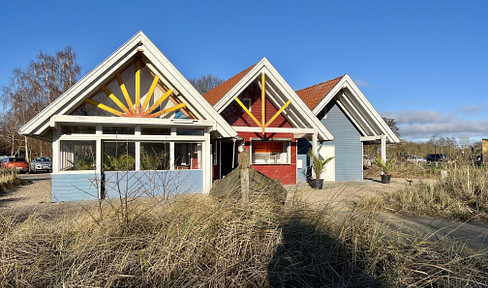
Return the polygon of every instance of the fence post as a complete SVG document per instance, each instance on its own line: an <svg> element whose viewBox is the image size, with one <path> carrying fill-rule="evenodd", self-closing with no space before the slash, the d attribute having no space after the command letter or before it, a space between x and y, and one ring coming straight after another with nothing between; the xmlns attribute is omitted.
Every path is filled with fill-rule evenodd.
<svg viewBox="0 0 488 288"><path fill-rule="evenodd" d="M244 203L248 203L249 201L250 179L249 174L250 160L250 156L248 151L244 150L244 151L239 153L238 156L238 160L240 172L241 190L241 198Z"/></svg>

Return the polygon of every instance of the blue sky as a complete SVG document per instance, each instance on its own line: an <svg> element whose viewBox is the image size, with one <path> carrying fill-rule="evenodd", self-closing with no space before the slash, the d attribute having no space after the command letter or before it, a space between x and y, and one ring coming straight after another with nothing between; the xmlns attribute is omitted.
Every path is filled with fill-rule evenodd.
<svg viewBox="0 0 488 288"><path fill-rule="evenodd" d="M26 66L40 52L53 53L69 45L76 51L83 76L102 61L139 30L143 31L178 69L188 78L210 73L226 79L266 56L294 89L300 89L348 73L354 80L380 114L398 119L401 136L411 140L429 138L434 135L446 137L470 137L475 140L488 136L488 93L485 87L488 77L488 23L487 19L488 1L210 1L98 1L3 1L0 5L0 33L2 41L0 48L0 86L6 85L13 69Z"/></svg>

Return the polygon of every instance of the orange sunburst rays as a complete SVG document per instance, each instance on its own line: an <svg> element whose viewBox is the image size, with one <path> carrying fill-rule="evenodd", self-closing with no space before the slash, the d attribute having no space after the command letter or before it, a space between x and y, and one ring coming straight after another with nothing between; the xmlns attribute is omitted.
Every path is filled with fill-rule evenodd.
<svg viewBox="0 0 488 288"><path fill-rule="evenodd" d="M155 118L169 113L179 109L185 107L186 103L181 103L163 110L153 113L152 112L158 108L173 92L170 88L169 90L148 108L149 104L159 80L159 76L155 75L152 83L142 105L141 104L140 72L141 68L140 62L136 60L135 83L135 103L133 103L122 79L119 73L116 74L116 78L126 102L127 106L118 99L107 87L102 85L101 89L123 112L117 110L91 99L87 99L84 101L117 116L124 117L149 118Z"/></svg>

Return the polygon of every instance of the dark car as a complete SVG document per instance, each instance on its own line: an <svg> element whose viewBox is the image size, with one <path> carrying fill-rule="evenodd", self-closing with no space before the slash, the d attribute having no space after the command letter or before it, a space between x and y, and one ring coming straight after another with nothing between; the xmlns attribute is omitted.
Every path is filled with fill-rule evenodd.
<svg viewBox="0 0 488 288"><path fill-rule="evenodd" d="M44 171L51 172L52 170L52 162L50 158L48 157L35 157L35 158L31 163L31 171L35 173L40 171Z"/></svg>
<svg viewBox="0 0 488 288"><path fill-rule="evenodd" d="M442 162L447 161L447 154L430 154L425 158L428 163L433 162Z"/></svg>
<svg viewBox="0 0 488 288"><path fill-rule="evenodd" d="M7 169L11 169L22 172L28 172L29 168L29 164L25 160L24 158L12 157L7 157L2 160L1 166Z"/></svg>

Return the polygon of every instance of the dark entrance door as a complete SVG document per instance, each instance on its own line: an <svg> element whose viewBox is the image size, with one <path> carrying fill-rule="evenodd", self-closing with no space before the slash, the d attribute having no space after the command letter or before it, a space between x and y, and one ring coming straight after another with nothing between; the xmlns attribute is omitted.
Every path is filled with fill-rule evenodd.
<svg viewBox="0 0 488 288"><path fill-rule="evenodd" d="M236 145L231 141L225 141L221 142L221 178L222 178L228 174L236 167L237 167L237 145Z"/></svg>

